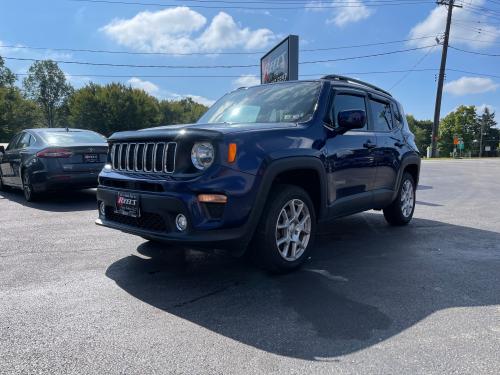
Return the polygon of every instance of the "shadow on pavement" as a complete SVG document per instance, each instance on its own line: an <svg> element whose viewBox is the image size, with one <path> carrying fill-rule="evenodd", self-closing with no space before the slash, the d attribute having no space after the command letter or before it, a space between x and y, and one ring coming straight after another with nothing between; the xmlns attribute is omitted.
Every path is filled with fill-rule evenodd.
<svg viewBox="0 0 500 375"><path fill-rule="evenodd" d="M96 195L96 189L90 189L70 191L65 191L49 193L43 195L35 202L27 202L24 197L22 191L17 189L10 189L7 191L0 191L0 198L6 199L23 205L24 206L39 210L55 212L67 212L76 211L97 210Z"/></svg>
<svg viewBox="0 0 500 375"><path fill-rule="evenodd" d="M146 241L137 249L141 256L132 255L119 260L108 268L106 275L133 296L153 306L217 333L251 346L274 354L311 360L320 360L345 354L366 348L400 333L437 311L452 307L500 304L500 285L498 272L500 265L500 233L452 225L435 221L416 219L407 227L397 228L387 226L379 213L365 213L336 221L322 228L312 257L300 271L282 276L273 276L260 271L240 260L222 254L207 254L175 248L166 248Z"/></svg>

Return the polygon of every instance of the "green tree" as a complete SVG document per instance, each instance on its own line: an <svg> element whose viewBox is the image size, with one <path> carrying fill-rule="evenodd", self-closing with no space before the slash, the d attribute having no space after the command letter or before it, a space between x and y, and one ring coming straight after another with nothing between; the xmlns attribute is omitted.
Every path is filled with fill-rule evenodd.
<svg viewBox="0 0 500 375"><path fill-rule="evenodd" d="M491 110L486 106L483 112L478 119L478 133L476 136L479 140L481 144L481 129L483 134L482 141L482 146L483 152L479 154L486 155L495 155L500 141L500 129L496 128L497 124L495 117L495 113L490 111ZM489 153L484 151L486 146L489 146L491 151Z"/></svg>
<svg viewBox="0 0 500 375"><path fill-rule="evenodd" d="M28 75L23 82L24 89L28 97L38 103L41 107L44 114L45 120L48 127L52 127L56 126L58 122L62 122L61 114L63 113L63 105L72 92L72 88L66 81L65 75L55 62L50 60L36 61L29 69Z"/></svg>
<svg viewBox="0 0 500 375"><path fill-rule="evenodd" d="M10 69L6 67L4 63L4 59L0 56L0 87L13 87L16 80L16 76Z"/></svg>
<svg viewBox="0 0 500 375"><path fill-rule="evenodd" d="M94 83L90 83L84 87L75 91L68 101L69 115L69 121L71 125L75 127L91 129L109 136L112 132L127 130L134 130L160 125L161 119L158 100L142 90L132 88L122 84L114 83L103 86Z"/></svg>
<svg viewBox="0 0 500 375"><path fill-rule="evenodd" d="M133 88L122 84L114 83L103 86L94 83L90 83L84 87L75 91L68 100L69 122L73 127L91 129L108 136L117 131L141 129L161 125L192 123L198 120L208 107L195 102L190 98L177 101L164 100L160 102L154 97L142 90Z"/></svg>
<svg viewBox="0 0 500 375"><path fill-rule="evenodd" d="M0 142L8 142L16 134L23 129L35 127L39 127L43 125L43 115L38 105L34 102L23 97L21 91L16 87L0 87Z"/></svg>
<svg viewBox="0 0 500 375"><path fill-rule="evenodd" d="M162 123L171 125L172 124L183 124L196 122L208 109L206 106L196 102L191 98L187 98L180 100L164 100L160 102L160 109L162 116Z"/></svg>
<svg viewBox="0 0 500 375"><path fill-rule="evenodd" d="M475 147L476 142L473 140L478 140L477 136L479 135L479 125L475 106L464 106L462 105L442 119L440 123L439 142L440 156L447 156L452 152L455 147L453 143L454 136L457 136L464 141L465 151L469 151L473 152Z"/></svg>
<svg viewBox="0 0 500 375"><path fill-rule="evenodd" d="M413 115L407 115L406 117L410 129L415 136L415 142L418 148L423 155L425 155L428 145L429 147L431 142L432 128L432 121L428 120L419 120L415 119Z"/></svg>

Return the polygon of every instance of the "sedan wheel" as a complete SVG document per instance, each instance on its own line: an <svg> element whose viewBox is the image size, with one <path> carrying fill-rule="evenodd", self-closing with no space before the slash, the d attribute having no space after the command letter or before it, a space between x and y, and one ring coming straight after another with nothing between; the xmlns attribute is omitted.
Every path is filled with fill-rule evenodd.
<svg viewBox="0 0 500 375"><path fill-rule="evenodd" d="M23 191L26 201L31 202L35 200L36 199L36 195L33 189L28 172L24 172L22 176L23 186Z"/></svg>

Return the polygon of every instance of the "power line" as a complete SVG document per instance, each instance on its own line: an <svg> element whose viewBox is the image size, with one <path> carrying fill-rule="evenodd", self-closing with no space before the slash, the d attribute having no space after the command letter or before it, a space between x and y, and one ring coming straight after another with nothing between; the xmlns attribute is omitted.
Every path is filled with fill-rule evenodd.
<svg viewBox="0 0 500 375"><path fill-rule="evenodd" d="M466 50L456 47L450 45L449 48L455 50L465 53L477 55L483 56L494 57L500 57L500 54L496 54L486 53L474 51Z"/></svg>
<svg viewBox="0 0 500 375"><path fill-rule="evenodd" d="M434 47L429 49L426 53L426 54L421 57L413 66L410 70L391 86L389 90L391 90L393 89L403 81L414 71L415 71L415 68L423 62L430 54L430 53L434 51Z"/></svg>
<svg viewBox="0 0 500 375"><path fill-rule="evenodd" d="M121 67L138 68L151 68L174 69L221 69L248 68L258 67L261 65L255 64L225 65L144 65L136 64L114 63L102 63L85 61L67 60L51 60L59 64L68 64L79 65L100 66ZM319 60L303 61L298 64L302 65L341 61L345 61L384 56L420 50L434 47L434 45L428 45L430 46L417 47L364 55ZM3 59L17 61L29 61L34 62L43 61L43 59L12 57L3 56Z"/></svg>
<svg viewBox="0 0 500 375"><path fill-rule="evenodd" d="M10 44L12 45L0 45L0 48L18 49L39 50L62 52L80 52L91 53L114 54L136 55L169 56L186 56L209 55L262 55L266 53L265 51L245 52L197 52L181 53L159 52L143 52L121 51L114 50L92 49L62 48L40 47ZM433 35L434 36L425 36L416 38L404 39L390 41L351 45L331 47L308 49L301 49L300 52L315 52L366 47L402 43L413 41L434 38L437 36Z"/></svg>
<svg viewBox="0 0 500 375"><path fill-rule="evenodd" d="M496 78L500 78L500 75L495 75L491 74L474 72L465 70L455 69L447 69L447 71L450 71L459 73L468 74L485 77Z"/></svg>
<svg viewBox="0 0 500 375"><path fill-rule="evenodd" d="M253 75L251 74L229 75L172 75L128 74L121 74L117 75L109 74L75 74L67 73L67 75L72 77L87 78L142 78L146 79L161 78L190 78L194 79L205 78L212 78L216 79L223 78L239 78L243 75ZM342 72L338 72L338 74L349 75L360 75L383 74L395 74L412 72L434 72L440 70L436 68L427 68L415 69L405 69L381 71L364 71ZM445 72L450 72L473 75L483 77L500 78L500 74L496 75L482 72L475 72L467 70L451 68L447 68ZM331 74L331 72L327 72L325 73L318 73L300 74L300 77L320 77ZM16 73L17 76L26 76L30 73L25 72L23 73Z"/></svg>
<svg viewBox="0 0 500 375"><path fill-rule="evenodd" d="M143 75L139 74L119 75L91 74L67 74L72 77L95 78L145 78L191 78L195 79L202 78L239 78L243 75ZM388 70L386 71L369 71L341 72L338 74L353 75L387 74L404 73L410 70ZM331 74L332 73L319 73L301 74L300 77L312 77L323 76ZM425 68L421 69L412 69L411 72L423 72L436 71L436 68ZM30 74L26 72L24 73L17 73L18 76L26 76Z"/></svg>
<svg viewBox="0 0 500 375"><path fill-rule="evenodd" d="M452 39L455 40L470 41L478 43L496 44L500 44L500 42L498 41L496 41L480 40L473 38L469 38L457 37L453 36Z"/></svg>
<svg viewBox="0 0 500 375"><path fill-rule="evenodd" d="M459 26L454 27L456 28L467 31L472 31L479 34L485 34L491 36L497 37L500 35L498 32L494 32L480 28L474 27L464 27L459 25Z"/></svg>
<svg viewBox="0 0 500 375"><path fill-rule="evenodd" d="M268 4L291 5L315 5L322 8L326 5L320 3L316 4L308 0L252 0L248 1L236 0L169 0L170 2L181 3L180 6L192 6L185 3L200 3L211 4L215 3L230 4ZM389 3L415 3L415 0L366 0L362 3L367 4L373 4L375 5ZM359 1L353 0L337 0L334 4L354 4L360 6ZM428 3L432 3L432 1L427 1Z"/></svg>
<svg viewBox="0 0 500 375"><path fill-rule="evenodd" d="M306 5L298 7L251 7L238 5L232 6L220 6L198 5L189 4L189 8L215 9L233 9L256 10L289 10L312 9L329 9L352 8L375 7L410 5L418 5L433 4L433 1L413 1L411 2L378 3L365 3L361 4L357 2L349 5L345 3L338 5ZM146 2L124 1L114 0L116 1L106 0L66 0L72 2L81 2L97 4L127 5L153 6L166 8L179 6L176 4L152 3Z"/></svg>

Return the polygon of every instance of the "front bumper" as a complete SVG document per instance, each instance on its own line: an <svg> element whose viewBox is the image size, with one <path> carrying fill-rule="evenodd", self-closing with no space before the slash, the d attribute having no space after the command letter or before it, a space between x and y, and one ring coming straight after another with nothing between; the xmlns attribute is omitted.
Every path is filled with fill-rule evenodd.
<svg viewBox="0 0 500 375"><path fill-rule="evenodd" d="M101 183L97 190L97 205L104 204L105 214L100 213L96 224L120 230L124 232L159 241L201 248L218 248L225 249L237 254L243 253L253 233L249 218L256 192L252 188L256 176L221 169L210 176L202 176L190 182L167 179L163 181L155 180L155 184L160 184L160 191L141 191L133 188L152 181L115 172L103 172L100 177ZM133 218L115 213L118 193L127 191L138 195L141 214L140 218ZM202 193L215 193L228 195L228 203L214 207L198 202L197 196ZM186 215L188 226L185 231L180 231L176 228L175 219L178 214Z"/></svg>

